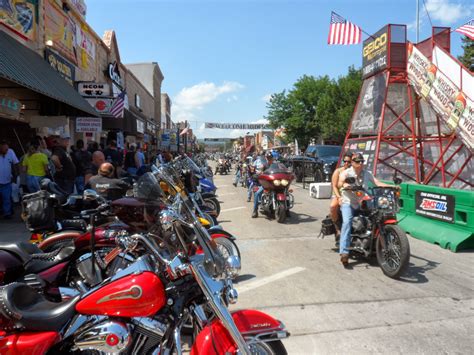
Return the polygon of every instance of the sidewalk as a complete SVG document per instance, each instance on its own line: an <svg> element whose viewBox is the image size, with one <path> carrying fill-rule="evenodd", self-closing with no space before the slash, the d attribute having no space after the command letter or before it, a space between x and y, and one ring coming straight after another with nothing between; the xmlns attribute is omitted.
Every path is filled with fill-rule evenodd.
<svg viewBox="0 0 474 355"><path fill-rule="evenodd" d="M27 230L25 224L21 219L21 206L14 206L14 215L12 219L6 220L0 217L0 243L8 242L12 242L22 240L28 241L30 237L31 233Z"/></svg>

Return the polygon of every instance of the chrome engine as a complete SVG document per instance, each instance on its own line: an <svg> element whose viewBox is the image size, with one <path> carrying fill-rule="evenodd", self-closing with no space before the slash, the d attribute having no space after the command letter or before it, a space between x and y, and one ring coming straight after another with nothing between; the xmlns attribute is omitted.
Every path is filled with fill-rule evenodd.
<svg viewBox="0 0 474 355"><path fill-rule="evenodd" d="M127 351L132 341L132 337L131 330L128 325L122 322L114 320L107 319L98 323L92 324L88 324L83 329L79 330L74 338L74 344L76 348L82 351L87 350L93 350L104 353L111 354L119 354Z"/></svg>
<svg viewBox="0 0 474 355"><path fill-rule="evenodd" d="M121 354L125 353L138 354L146 354L158 348L167 328L167 324L156 319L143 317L141 318L133 318L131 324L127 324L119 321L106 318L95 322L88 321L79 329L75 332L74 343L74 349L83 351L87 350L91 351L95 351L101 354Z"/></svg>

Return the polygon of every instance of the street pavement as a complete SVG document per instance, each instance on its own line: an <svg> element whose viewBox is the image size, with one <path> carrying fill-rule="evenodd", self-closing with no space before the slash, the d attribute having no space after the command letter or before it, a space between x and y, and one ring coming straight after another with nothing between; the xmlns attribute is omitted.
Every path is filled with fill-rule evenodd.
<svg viewBox="0 0 474 355"><path fill-rule="evenodd" d="M295 205L291 217L284 225L260 215L257 219L250 218L253 204L246 202L246 189L232 186L233 175L216 175L215 180L222 209L219 220L223 228L235 235L242 254L242 272L235 286L239 292L239 301L233 308L250 308L262 310L283 321L291 333L291 337L283 342L290 354L474 354L474 260L472 252L455 253L410 237L411 257L408 273L399 281L385 277L375 261L369 263L365 259L351 260L351 269L343 269L332 238L319 239L320 222L327 214L329 200L310 199L308 191L294 185ZM29 235L19 217L19 208L13 221L0 220L0 241L27 240Z"/></svg>
<svg viewBox="0 0 474 355"><path fill-rule="evenodd" d="M223 228L235 235L242 254L242 272L235 286L239 292L239 302L233 307L259 309L281 320L291 333L291 337L283 342L290 354L474 354L474 291L474 256L472 252L454 253L431 244L409 237L411 252L409 271L399 280L393 280L383 275L375 260L368 262L364 259L350 259L350 269L344 269L334 248L334 237L319 239L320 220L327 216L329 200L317 200L309 197L309 192L298 185L294 185L295 205L291 217L284 225L260 215L257 219L251 219L252 203L246 203L246 189L232 185L234 175L214 176L222 211L219 220Z"/></svg>

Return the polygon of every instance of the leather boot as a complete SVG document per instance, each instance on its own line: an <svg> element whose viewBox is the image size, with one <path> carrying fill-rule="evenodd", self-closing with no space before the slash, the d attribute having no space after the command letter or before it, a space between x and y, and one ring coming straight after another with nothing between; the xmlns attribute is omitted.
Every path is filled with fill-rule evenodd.
<svg viewBox="0 0 474 355"><path fill-rule="evenodd" d="M341 254L341 259L340 259L342 264L343 264L344 267L347 267L349 262L349 255L347 254Z"/></svg>
<svg viewBox="0 0 474 355"><path fill-rule="evenodd" d="M256 210L254 210L252 214L252 218L257 218L258 216L258 211Z"/></svg>

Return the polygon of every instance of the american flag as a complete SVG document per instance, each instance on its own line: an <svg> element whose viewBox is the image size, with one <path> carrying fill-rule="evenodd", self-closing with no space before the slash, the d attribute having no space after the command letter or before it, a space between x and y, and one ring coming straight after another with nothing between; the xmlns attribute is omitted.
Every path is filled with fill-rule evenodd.
<svg viewBox="0 0 474 355"><path fill-rule="evenodd" d="M328 45L343 45L360 44L362 36L361 33L361 28L349 22L334 12L331 12L331 17L329 33L328 38Z"/></svg>
<svg viewBox="0 0 474 355"><path fill-rule="evenodd" d="M117 118L121 118L123 117L124 103L125 91L122 91L115 99L113 104L110 109L110 114Z"/></svg>
<svg viewBox="0 0 474 355"><path fill-rule="evenodd" d="M465 35L471 39L474 40L474 19L471 19L470 21L456 29L455 31L461 33Z"/></svg>

